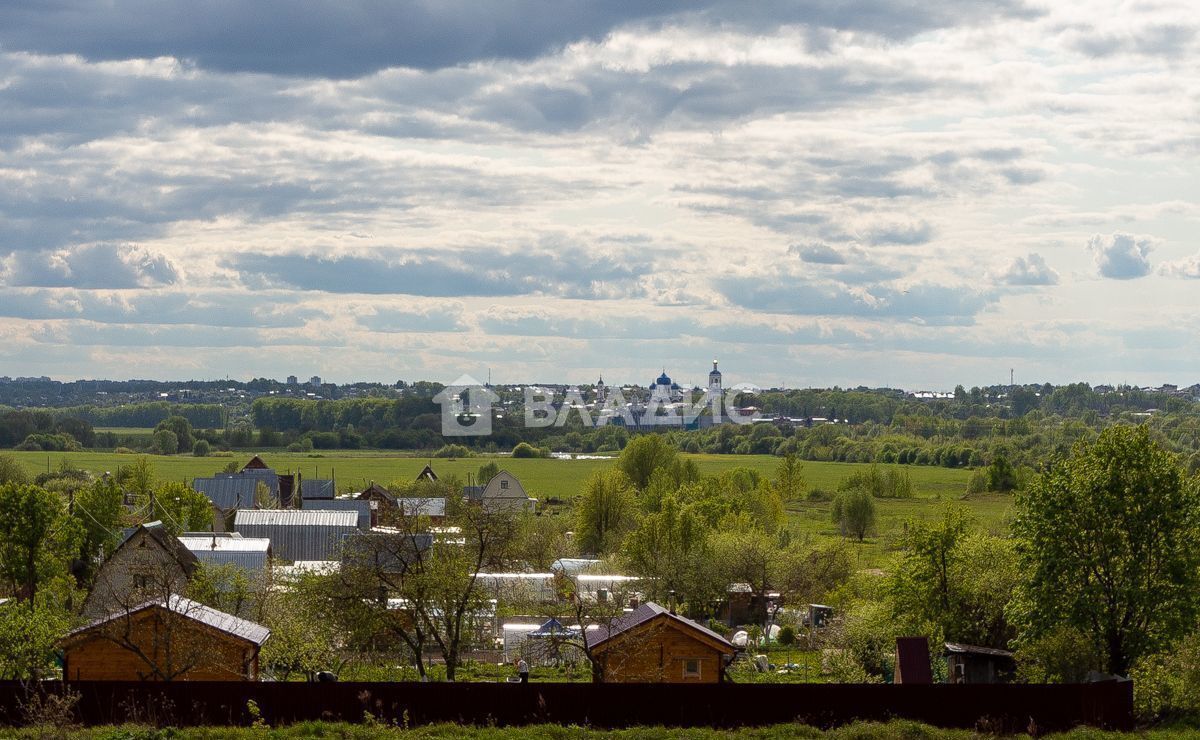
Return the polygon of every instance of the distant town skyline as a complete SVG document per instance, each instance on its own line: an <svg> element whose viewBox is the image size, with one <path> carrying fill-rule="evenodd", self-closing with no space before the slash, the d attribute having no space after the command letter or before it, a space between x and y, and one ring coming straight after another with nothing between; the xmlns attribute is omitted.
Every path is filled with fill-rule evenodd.
<svg viewBox="0 0 1200 740"><path fill-rule="evenodd" d="M659 368L700 383L713 356L736 382L795 387L858 386L934 389L1022 382L1190 385L1200 364L1200 205L1195 192L1200 173L1200 18L1184 0L1142 3L1005 0L955 4L875 0L852 3L564 2L235 4L69 0L44 7L7 4L0 12L0 374L72 378L319 377L335 382L492 375L496 383L539 379L647 381Z"/></svg>

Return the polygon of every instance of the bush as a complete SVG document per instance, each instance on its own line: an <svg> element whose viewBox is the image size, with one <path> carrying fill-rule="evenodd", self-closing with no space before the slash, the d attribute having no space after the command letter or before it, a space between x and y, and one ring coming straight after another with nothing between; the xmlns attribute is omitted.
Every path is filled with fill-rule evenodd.
<svg viewBox="0 0 1200 740"><path fill-rule="evenodd" d="M843 536L853 535L861 542L869 531L873 530L876 519L876 512L873 498L867 491L860 489L851 489L840 492L834 499L831 513L833 521L839 528Z"/></svg>
<svg viewBox="0 0 1200 740"><path fill-rule="evenodd" d="M525 442L521 442L514 447L511 454L512 458L545 458L550 456L549 451L535 447Z"/></svg>
<svg viewBox="0 0 1200 740"><path fill-rule="evenodd" d="M137 452L131 448L121 446L123 447L118 447L114 450L115 454L137 454Z"/></svg>
<svg viewBox="0 0 1200 740"><path fill-rule="evenodd" d="M434 454L434 457L441 458L459 458L472 456L472 451L467 447L460 444L447 444L438 449Z"/></svg>
<svg viewBox="0 0 1200 740"><path fill-rule="evenodd" d="M198 457L205 457L209 455L211 451L210 443L202 438L201 440L197 440L193 446L193 456Z"/></svg>
<svg viewBox="0 0 1200 740"><path fill-rule="evenodd" d="M1135 710L1141 720L1187 719L1194 720L1200 716L1200 632L1185 637L1169 649L1142 659L1134 667L1130 676L1134 681Z"/></svg>
<svg viewBox="0 0 1200 740"><path fill-rule="evenodd" d="M8 483L12 483L16 485L25 485L28 481L28 472L23 464L19 462L16 458L10 455L0 455L0 485Z"/></svg>

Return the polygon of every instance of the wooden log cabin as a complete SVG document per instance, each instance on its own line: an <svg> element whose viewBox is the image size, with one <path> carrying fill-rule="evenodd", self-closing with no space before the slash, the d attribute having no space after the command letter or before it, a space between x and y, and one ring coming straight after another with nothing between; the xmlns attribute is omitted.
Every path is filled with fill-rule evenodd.
<svg viewBox="0 0 1200 740"><path fill-rule="evenodd" d="M690 620L679 616L653 602L648 602L596 631L589 630L587 634L596 680L607 683L719 683L724 681L726 666L736 653L734 646L717 633Z"/></svg>
<svg viewBox="0 0 1200 740"><path fill-rule="evenodd" d="M150 602L129 610L107 616L69 633L58 643L64 654L63 673L65 680L257 681L259 677L259 652L271 632L265 627L178 596L169 599Z"/></svg>

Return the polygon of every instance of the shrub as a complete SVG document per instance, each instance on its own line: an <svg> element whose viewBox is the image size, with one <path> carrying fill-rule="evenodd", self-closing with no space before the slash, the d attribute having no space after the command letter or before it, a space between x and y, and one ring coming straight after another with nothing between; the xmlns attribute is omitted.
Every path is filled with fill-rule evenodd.
<svg viewBox="0 0 1200 740"><path fill-rule="evenodd" d="M0 455L0 485L7 483L12 483L16 485L25 485L28 481L28 473L24 465L11 455Z"/></svg>
<svg viewBox="0 0 1200 740"><path fill-rule="evenodd" d="M132 448L121 446L123 447L118 447L114 450L115 454L137 454L135 450L131 449Z"/></svg>
<svg viewBox="0 0 1200 740"><path fill-rule="evenodd" d="M549 451L535 447L525 442L521 442L514 447L511 454L512 458L540 458L549 457Z"/></svg>
<svg viewBox="0 0 1200 740"><path fill-rule="evenodd" d="M452 458L469 457L474 453L467 447L460 444L447 444L438 449L434 454L434 457L441 458Z"/></svg>
<svg viewBox="0 0 1200 740"><path fill-rule="evenodd" d="M202 438L201 440L197 440L193 446L193 455L196 457L205 457L209 455L211 451L210 443Z"/></svg>
<svg viewBox="0 0 1200 740"><path fill-rule="evenodd" d="M833 502L832 511L833 522L838 525L843 536L853 534L860 542L864 539L867 533L874 528L876 517L875 505L873 498L867 491L860 489L850 489L838 493Z"/></svg>

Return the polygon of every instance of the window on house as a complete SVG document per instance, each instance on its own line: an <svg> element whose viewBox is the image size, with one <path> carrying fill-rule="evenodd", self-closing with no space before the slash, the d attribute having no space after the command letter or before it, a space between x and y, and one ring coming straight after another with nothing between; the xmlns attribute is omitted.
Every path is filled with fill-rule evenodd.
<svg viewBox="0 0 1200 740"><path fill-rule="evenodd" d="M509 481L505 480L501 480L500 483L500 487L503 489L507 489Z"/></svg>
<svg viewBox="0 0 1200 740"><path fill-rule="evenodd" d="M133 577L133 584L136 589L146 589L148 586L148 577L143 574L135 574Z"/></svg>
<svg viewBox="0 0 1200 740"><path fill-rule="evenodd" d="M685 659L683 667L683 678L700 678L701 674L700 663L699 659Z"/></svg>

